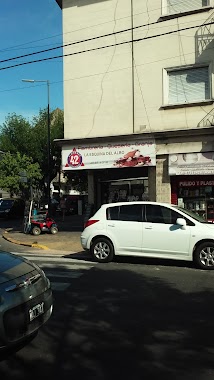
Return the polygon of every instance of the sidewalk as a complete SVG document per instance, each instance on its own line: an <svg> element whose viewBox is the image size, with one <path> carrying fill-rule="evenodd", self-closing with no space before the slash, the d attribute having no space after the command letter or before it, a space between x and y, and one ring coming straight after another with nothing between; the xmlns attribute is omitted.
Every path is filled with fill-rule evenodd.
<svg viewBox="0 0 214 380"><path fill-rule="evenodd" d="M38 236L23 233L22 220L16 221L12 220L7 221L1 220L0 222L0 226L4 231L3 238L15 244L38 248L42 250L49 250L56 251L56 253L62 252L69 253L75 253L83 251L80 241L80 236L83 229L83 216L75 215L65 216L65 221L62 221L62 216L55 217L55 220L58 225L59 231L55 236L49 233L42 233Z"/></svg>

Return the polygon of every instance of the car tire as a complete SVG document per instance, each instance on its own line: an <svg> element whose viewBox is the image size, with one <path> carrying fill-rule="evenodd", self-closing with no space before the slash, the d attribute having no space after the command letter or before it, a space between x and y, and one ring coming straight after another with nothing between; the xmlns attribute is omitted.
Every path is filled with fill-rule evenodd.
<svg viewBox="0 0 214 380"><path fill-rule="evenodd" d="M94 259L98 262L109 262L113 260L114 254L114 249L113 245L110 240L104 237L100 237L93 241L92 245L91 246L90 251Z"/></svg>
<svg viewBox="0 0 214 380"><path fill-rule="evenodd" d="M35 226L32 228L32 234L36 236L40 235L41 231L41 229L39 227Z"/></svg>
<svg viewBox="0 0 214 380"><path fill-rule="evenodd" d="M57 226L52 226L50 230L51 234L57 234L58 233L58 229Z"/></svg>
<svg viewBox="0 0 214 380"><path fill-rule="evenodd" d="M208 242L201 243L196 249L194 255L194 261L197 266L198 267L205 270L213 270L214 268L214 242L206 241Z"/></svg>

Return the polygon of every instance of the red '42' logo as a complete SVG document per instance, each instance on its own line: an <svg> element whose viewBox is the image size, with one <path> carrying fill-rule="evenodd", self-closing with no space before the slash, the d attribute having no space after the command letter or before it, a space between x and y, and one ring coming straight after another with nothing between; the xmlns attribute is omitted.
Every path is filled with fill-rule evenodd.
<svg viewBox="0 0 214 380"><path fill-rule="evenodd" d="M67 161L69 166L74 167L72 168L76 168L83 165L82 162L82 155L76 151L75 147L69 155Z"/></svg>

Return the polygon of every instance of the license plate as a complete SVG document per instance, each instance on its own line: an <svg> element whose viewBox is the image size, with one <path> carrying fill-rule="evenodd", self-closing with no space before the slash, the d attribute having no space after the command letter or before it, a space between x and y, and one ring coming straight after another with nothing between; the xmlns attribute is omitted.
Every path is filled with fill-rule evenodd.
<svg viewBox="0 0 214 380"><path fill-rule="evenodd" d="M36 305L29 310L29 314L30 322L36 318L40 315L44 313L44 302L40 303Z"/></svg>

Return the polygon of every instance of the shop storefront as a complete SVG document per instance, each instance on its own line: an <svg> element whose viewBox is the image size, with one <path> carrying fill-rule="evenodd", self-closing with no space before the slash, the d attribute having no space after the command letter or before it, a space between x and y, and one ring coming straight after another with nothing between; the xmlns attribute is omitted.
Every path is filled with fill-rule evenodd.
<svg viewBox="0 0 214 380"><path fill-rule="evenodd" d="M101 203L107 203L124 201L128 201L148 200L149 196L148 195L148 177L144 178L140 178L136 179L130 178L120 180L113 180L115 181L110 180L101 182Z"/></svg>
<svg viewBox="0 0 214 380"><path fill-rule="evenodd" d="M206 152L202 153L179 154L175 155L175 154L169 156L169 173L171 177L171 203L179 205L195 212L210 221L214 221L214 152Z"/></svg>
<svg viewBox="0 0 214 380"><path fill-rule="evenodd" d="M88 191L96 198L93 203L98 203L96 206L100 204L121 201L127 201L148 199L148 171L150 166L156 166L156 148L153 140L144 141L140 140L133 142L128 141L118 142L114 142L102 144L94 143L63 148L62 152L63 170L66 171L87 170L93 177L94 187L89 186Z"/></svg>

